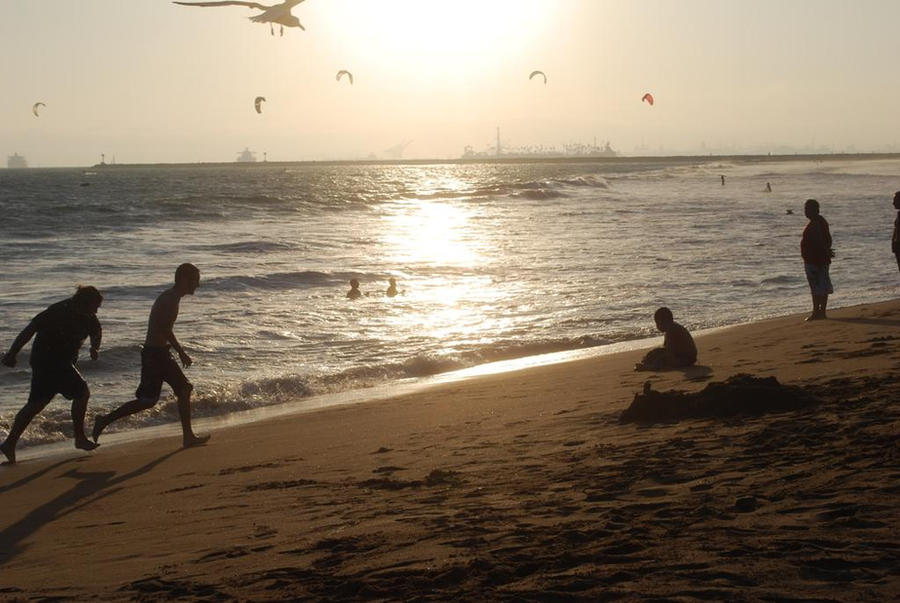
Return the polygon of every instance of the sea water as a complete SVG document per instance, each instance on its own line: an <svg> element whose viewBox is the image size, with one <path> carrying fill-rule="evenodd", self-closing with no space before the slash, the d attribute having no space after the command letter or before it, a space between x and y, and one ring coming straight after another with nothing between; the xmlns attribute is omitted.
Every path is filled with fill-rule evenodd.
<svg viewBox="0 0 900 603"><path fill-rule="evenodd" d="M92 389L88 418L131 399L140 376L140 350L152 301L172 283L175 266L190 261L201 269L201 283L196 295L183 298L175 333L195 362L186 372L194 385L194 416L224 415L257 407L428 376L497 360L596 346L656 335L651 314L662 304L671 308L677 320L695 330L807 310L811 304L799 252L805 198L817 198L831 227L837 256L832 267L832 307L895 298L900 280L890 248L893 192L900 187L900 159L825 158L782 160L654 159L583 162L374 165L256 165L0 170L0 347L3 352L37 312L73 293L77 284L96 285L105 296L99 315L104 331L100 360L91 362L84 351L78 365ZM30 379L27 345L14 369L0 367L0 435L27 398ZM72 435L68 403L58 396L24 433L23 446L62 440ZM117 423L113 429L131 429L178 420L168 387L158 407ZM364 296L353 302L345 297L351 278L359 279ZM396 278L400 295L385 296L389 276Z"/></svg>

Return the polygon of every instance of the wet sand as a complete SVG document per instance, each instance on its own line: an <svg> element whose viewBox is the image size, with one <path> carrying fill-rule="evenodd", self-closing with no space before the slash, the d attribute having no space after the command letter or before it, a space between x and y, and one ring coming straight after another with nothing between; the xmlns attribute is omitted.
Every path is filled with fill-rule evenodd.
<svg viewBox="0 0 900 603"><path fill-rule="evenodd" d="M700 368L662 373L632 372L642 350L456 382L386 400L290 416L218 430L206 447L180 451L180 437L132 442L64 458L27 461L0 471L0 599L62 598L227 600L344 599L571 599L594 600L648 598L724 600L897 600L900 586L900 301L830 311L831 320L806 323L796 315L699 336ZM820 401L795 411L646 425L620 424L619 417L648 380L654 390L695 391L739 373L775 377L783 384L801 387Z"/></svg>

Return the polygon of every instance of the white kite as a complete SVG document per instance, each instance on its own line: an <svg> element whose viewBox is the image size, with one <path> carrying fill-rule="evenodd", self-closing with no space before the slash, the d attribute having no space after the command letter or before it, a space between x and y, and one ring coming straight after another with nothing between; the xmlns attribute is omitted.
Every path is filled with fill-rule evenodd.
<svg viewBox="0 0 900 603"><path fill-rule="evenodd" d="M262 111L262 103L266 101L266 98L262 96L259 96L255 98L254 102L254 106L257 113L261 113Z"/></svg>
<svg viewBox="0 0 900 603"><path fill-rule="evenodd" d="M352 86L353 82L353 74L346 70L341 70L337 72L336 77L336 81L340 81L341 77L345 75L349 78L349 81Z"/></svg>
<svg viewBox="0 0 900 603"><path fill-rule="evenodd" d="M39 108L42 107L46 107L45 103L41 102L35 102L32 108L32 111L35 117L39 117Z"/></svg>
<svg viewBox="0 0 900 603"><path fill-rule="evenodd" d="M253 22L270 24L270 33L274 36L274 24L280 24L280 35L283 35L284 27L297 27L305 31L298 18L291 14L292 8L305 0L286 0L280 4L268 6L254 2L231 0L223 0L225 1L193 2L176 1L172 3L187 6L214 7L235 5L247 7L263 11L264 12L249 18Z"/></svg>

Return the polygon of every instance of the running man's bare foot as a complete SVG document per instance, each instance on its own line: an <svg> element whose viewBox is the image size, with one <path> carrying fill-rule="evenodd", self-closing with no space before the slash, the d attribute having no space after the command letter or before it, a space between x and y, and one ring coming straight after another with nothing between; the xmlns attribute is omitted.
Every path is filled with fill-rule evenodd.
<svg viewBox="0 0 900 603"><path fill-rule="evenodd" d="M99 444L92 442L85 437L83 438L79 438L75 440L75 447L82 450L91 451L99 447Z"/></svg>
<svg viewBox="0 0 900 603"><path fill-rule="evenodd" d="M9 447L5 441L3 444L0 444L0 449L6 457L7 461L2 464L7 464L12 465L16 463L15 451L14 447Z"/></svg>
<svg viewBox="0 0 900 603"><path fill-rule="evenodd" d="M102 432L108 424L106 420L105 415L98 415L95 419L94 426L92 432L92 438L95 443L97 443L98 439Z"/></svg>
<svg viewBox="0 0 900 603"><path fill-rule="evenodd" d="M201 446L208 442L210 438L210 435L206 435L200 436L192 435L189 437L185 437L183 441L183 447L186 448Z"/></svg>

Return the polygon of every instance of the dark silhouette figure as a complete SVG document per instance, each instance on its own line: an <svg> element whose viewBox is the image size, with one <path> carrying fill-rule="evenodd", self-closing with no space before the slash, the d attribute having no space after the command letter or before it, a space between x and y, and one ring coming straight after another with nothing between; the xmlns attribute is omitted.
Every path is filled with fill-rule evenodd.
<svg viewBox="0 0 900 603"><path fill-rule="evenodd" d="M351 279L350 282L351 289L347 292L346 297L349 299L353 300L357 299L363 295L359 289L359 281L356 279Z"/></svg>
<svg viewBox="0 0 900 603"><path fill-rule="evenodd" d="M724 175L720 175L721 182L721 186L725 186L725 177Z"/></svg>
<svg viewBox="0 0 900 603"><path fill-rule="evenodd" d="M801 242L801 254L811 292L813 308L811 315L805 320L818 320L827 318L826 309L829 294L833 293L833 288L829 273L831 258L835 256L832 247L832 239L827 221L821 216L819 203L814 199L808 199L804 206L804 212L809 221L803 232Z"/></svg>
<svg viewBox="0 0 900 603"><path fill-rule="evenodd" d="M766 183L765 192L769 193L772 192L772 188L770 182L768 182Z"/></svg>
<svg viewBox="0 0 900 603"><path fill-rule="evenodd" d="M900 268L900 191L898 191L894 194L893 203L894 208L898 210L897 216L895 219L892 237L892 251L895 255L899 270Z"/></svg>
<svg viewBox="0 0 900 603"><path fill-rule="evenodd" d="M396 279L392 277L389 280L389 286L387 289L385 294L389 297L393 297L399 294L396 285Z"/></svg>
<svg viewBox="0 0 900 603"><path fill-rule="evenodd" d="M305 31L298 18L291 13L291 9L305 0L286 0L278 4L266 6L256 2L250 2L238 0L192 2L174 1L175 4L190 6L210 7L236 5L261 10L262 12L249 18L253 22L270 24L270 33L274 36L274 24L279 24L281 37L284 33L284 27L297 27Z"/></svg>
<svg viewBox="0 0 900 603"><path fill-rule="evenodd" d="M170 348L174 348L184 368L191 367L192 360L184 350L173 333L173 326L178 316L180 300L186 295L193 295L199 285L200 271L191 263L180 264L175 273L175 284L157 297L151 309L146 337L141 356L142 361L141 380L135 394L135 399L124 404L107 415L101 415L96 418L92 435L95 442L108 425L119 419L153 407L159 399L163 382L169 383L175 393L183 434L183 447L190 447L204 444L210 437L194 435L191 425L190 397L193 387L171 355Z"/></svg>
<svg viewBox="0 0 900 603"><path fill-rule="evenodd" d="M76 449L92 450L98 446L87 438L84 429L84 419L90 392L87 384L75 366L80 348L85 338L90 337L90 358L96 361L103 333L96 314L102 302L102 295L94 286L78 287L73 297L56 303L37 315L16 338L1 362L8 367L15 367L17 353L36 334L30 357L32 372L30 395L25 405L17 414L7 437L0 447L10 465L15 463L15 448L21 435L36 415L59 393L72 401L72 417Z"/></svg>
<svg viewBox="0 0 900 603"><path fill-rule="evenodd" d="M635 366L635 370L647 370L654 371L689 367L695 365L697 358L697 349L692 337L686 328L674 321L673 315L670 309L666 307L661 307L654 313L654 319L658 330L665 334L663 348L655 348L647 353L642 361Z"/></svg>

